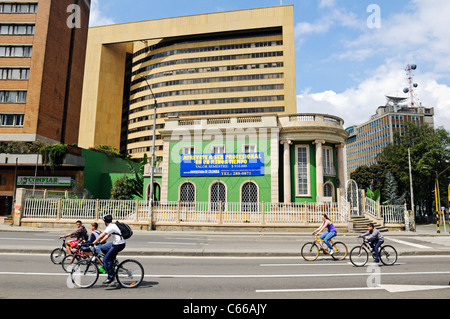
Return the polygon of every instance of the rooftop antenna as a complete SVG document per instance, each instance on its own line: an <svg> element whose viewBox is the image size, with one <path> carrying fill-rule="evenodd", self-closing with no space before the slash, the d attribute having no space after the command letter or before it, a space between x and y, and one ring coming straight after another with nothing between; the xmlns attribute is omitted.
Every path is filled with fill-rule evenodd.
<svg viewBox="0 0 450 319"><path fill-rule="evenodd" d="M415 100L415 90L418 86L418 84L413 81L413 77L414 77L413 71L417 69L417 65L413 64L412 65L408 64L405 70L407 72L407 76L409 85L409 88L404 88L403 92L406 94L409 93L410 95L410 107L414 107L416 103Z"/></svg>

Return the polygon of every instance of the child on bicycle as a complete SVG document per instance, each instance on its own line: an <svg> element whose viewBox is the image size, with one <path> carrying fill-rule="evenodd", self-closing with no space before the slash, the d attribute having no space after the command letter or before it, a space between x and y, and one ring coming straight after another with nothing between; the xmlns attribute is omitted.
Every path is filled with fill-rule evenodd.
<svg viewBox="0 0 450 319"><path fill-rule="evenodd" d="M366 240L374 247L375 253L375 262L379 262L379 248L384 242L384 237L381 233L380 231L375 228L373 223L369 223L368 226L368 231L365 233L359 236L360 237L365 237Z"/></svg>
<svg viewBox="0 0 450 319"><path fill-rule="evenodd" d="M327 231L326 231L318 238L322 239L325 244L329 247L331 256L334 252L333 247L329 241L331 239L337 235L337 231L335 227L331 221L326 214L322 214L321 219L322 217L322 225L311 234L314 235L318 234L327 227Z"/></svg>
<svg viewBox="0 0 450 319"><path fill-rule="evenodd" d="M76 221L77 228L78 229L73 232L65 235L60 236L60 238L70 237L73 238L77 238L66 243L65 246L69 255L73 254L72 253L71 249L77 247L77 245L83 242L88 239L88 234L86 229L82 223L81 220L77 220L79 221Z"/></svg>

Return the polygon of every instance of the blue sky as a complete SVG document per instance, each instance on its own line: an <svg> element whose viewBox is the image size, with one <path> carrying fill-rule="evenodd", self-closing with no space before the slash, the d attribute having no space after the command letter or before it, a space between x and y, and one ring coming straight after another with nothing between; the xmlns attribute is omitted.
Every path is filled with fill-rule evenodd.
<svg viewBox="0 0 450 319"><path fill-rule="evenodd" d="M296 74L297 78L298 112L315 112L333 114L343 118L347 126L367 121L375 112L377 107L385 104L386 100L385 95L403 95L402 91L407 85L405 68L407 64L417 64L418 68L415 72L415 80L419 85L416 93L419 102L428 107L435 107L435 124L450 130L450 40L450 1L446 0L241 0L171 0L159 1L137 0L93 0L91 26L156 19L215 12L237 10L281 5L294 5L296 52Z"/></svg>

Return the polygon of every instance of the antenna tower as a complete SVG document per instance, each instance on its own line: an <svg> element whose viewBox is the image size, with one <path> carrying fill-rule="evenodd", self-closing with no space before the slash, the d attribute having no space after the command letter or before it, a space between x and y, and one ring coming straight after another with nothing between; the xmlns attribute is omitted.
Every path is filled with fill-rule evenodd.
<svg viewBox="0 0 450 319"><path fill-rule="evenodd" d="M417 69L417 65L413 64L412 65L408 64L405 70L407 73L409 88L404 88L403 92L406 94L409 93L410 95L410 106L413 107L416 105L415 96L415 90L418 86L418 84L413 81L413 77L414 77L413 71Z"/></svg>

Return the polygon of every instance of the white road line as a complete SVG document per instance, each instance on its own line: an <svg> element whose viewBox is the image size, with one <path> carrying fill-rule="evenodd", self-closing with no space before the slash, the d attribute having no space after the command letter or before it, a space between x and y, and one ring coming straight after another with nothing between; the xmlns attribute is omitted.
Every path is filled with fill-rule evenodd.
<svg viewBox="0 0 450 319"><path fill-rule="evenodd" d="M153 241L155 242L147 242L150 244L154 244L171 245L201 245L205 246L209 244L205 243L195 243L177 242L157 242Z"/></svg>
<svg viewBox="0 0 450 319"><path fill-rule="evenodd" d="M182 274L148 274L144 277L159 278L191 278L195 279L200 278L303 278L326 277L356 277L360 276L365 277L370 276L371 273L363 272L365 273L354 273L350 274L346 273L322 274L286 274L264 275L239 274L229 275L214 274L208 275ZM381 273L380 276L393 276L408 275L410 276L414 275L418 276L429 275L450 275L450 271L438 271L436 272L411 272L399 273L401 272L393 273ZM25 272L0 272L0 275L5 275L42 276L69 276L69 273L47 273Z"/></svg>
<svg viewBox="0 0 450 319"><path fill-rule="evenodd" d="M347 263L343 263L325 264L316 263L302 264L260 264L260 267L290 267L309 266L346 266L352 263L348 262L345 262Z"/></svg>
<svg viewBox="0 0 450 319"><path fill-rule="evenodd" d="M281 293L292 292L329 292L344 291L367 290L385 290L391 293L405 292L418 291L440 289L449 289L450 286L432 286L410 285L381 285L374 287L361 287L339 288L324 288L290 289L273 289L259 290L255 290L256 293L276 293L283 292Z"/></svg>
<svg viewBox="0 0 450 319"><path fill-rule="evenodd" d="M389 239L389 240L402 244L412 246L417 248L428 249L433 249L430 247L418 244L408 242L396 239L390 238Z"/></svg>
<svg viewBox="0 0 450 319"><path fill-rule="evenodd" d="M17 241L56 241L53 239L45 239L29 238L14 238L10 237L12 238L0 238L0 240Z"/></svg>

